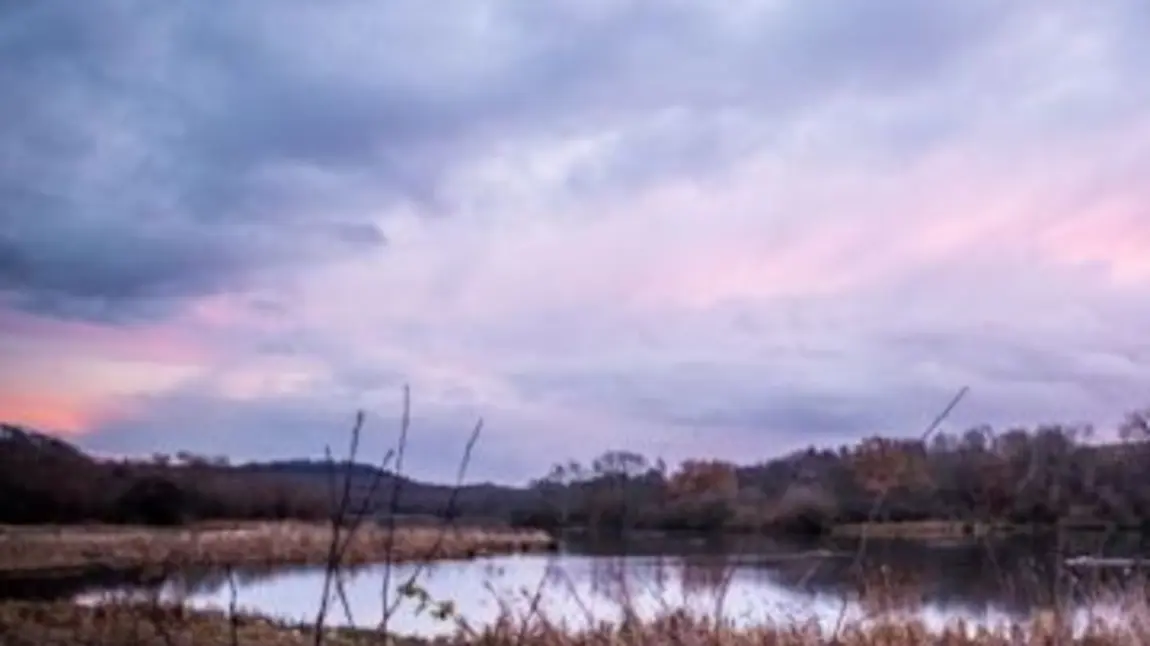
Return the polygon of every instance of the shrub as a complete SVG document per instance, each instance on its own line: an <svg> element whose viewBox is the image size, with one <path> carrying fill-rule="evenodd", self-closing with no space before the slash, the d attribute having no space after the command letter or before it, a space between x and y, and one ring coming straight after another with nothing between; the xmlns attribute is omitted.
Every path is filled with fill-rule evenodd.
<svg viewBox="0 0 1150 646"><path fill-rule="evenodd" d="M828 532L835 519L837 506L828 492L814 485L797 485L789 488L776 505L772 523L781 529L798 534L816 535Z"/></svg>
<svg viewBox="0 0 1150 646"><path fill-rule="evenodd" d="M192 501L190 494L169 479L155 476L147 476L134 481L119 498L116 505L117 514L122 521L153 525L172 526L179 525L191 520Z"/></svg>

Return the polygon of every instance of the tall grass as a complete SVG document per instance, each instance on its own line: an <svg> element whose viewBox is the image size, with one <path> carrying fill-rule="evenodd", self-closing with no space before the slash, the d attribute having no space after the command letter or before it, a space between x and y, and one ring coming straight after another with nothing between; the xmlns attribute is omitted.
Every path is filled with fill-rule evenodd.
<svg viewBox="0 0 1150 646"><path fill-rule="evenodd" d="M939 645L1000 646L1030 644L1097 646L1144 646L1150 642L1150 618L1143 603L1119 620L1098 621L1074 630L1044 613L1016 624L987 627L956 622L934 629L922 621L890 617L847 623L835 632L812 620L795 617L751 627L737 625L730 619L694 615L674 610L641 621L627 606L620 607L621 619L584 626L534 613L526 616L506 608L492 624L474 629L462 623L452 635L433 639L385 637L375 630L325 628L316 634L314 626L280 621L234 611L191 611L178 605L123 602L90 607L66 603L13 603L0 604L0 637L5 646L85 644L109 646L165 646L181 644L274 646L322 643L332 646L395 643L487 644L493 646L550 646L659 645L663 644L737 646L745 645L812 646L932 646Z"/></svg>

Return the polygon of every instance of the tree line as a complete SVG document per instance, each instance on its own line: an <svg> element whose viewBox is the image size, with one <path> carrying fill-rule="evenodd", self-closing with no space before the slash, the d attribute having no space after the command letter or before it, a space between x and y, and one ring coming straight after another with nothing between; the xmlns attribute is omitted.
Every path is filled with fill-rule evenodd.
<svg viewBox="0 0 1150 646"><path fill-rule="evenodd" d="M938 432L922 438L869 437L853 445L802 451L746 467L715 460L687 460L672 470L662 461L627 451L608 451L588 465L571 462L559 464L532 485L538 502L520 514L516 522L547 527L580 526L602 529L737 530L821 533L839 524L937 520L1043 526L1056 524L1141 527L1150 523L1150 410L1127 414L1117 442L1097 443L1093 427L1080 425L1047 425L999 430L984 425L958 433Z"/></svg>
<svg viewBox="0 0 1150 646"><path fill-rule="evenodd" d="M525 489L482 484L457 488L419 483L388 474L379 490L361 485L376 480L372 466L306 462L236 467L219 458L155 456L147 461L98 461L61 440L0 424L0 523L78 523L82 522L175 524L204 519L328 519L334 506L330 478L353 478L353 497L375 495L379 507L406 514L479 517L544 528L585 527L610 531L637 529L819 533L847 523L939 520L1034 525L1064 524L1139 527L1150 523L1150 411L1130 413L1118 431L1119 441L1099 444L1090 426L1055 425L999 430L984 426L957 433L938 432L922 438L873 437L835 448L812 448L744 467L717 460L694 459L675 466L629 451L608 451L590 463L562 462ZM402 489L393 504L392 487Z"/></svg>
<svg viewBox="0 0 1150 646"><path fill-rule="evenodd" d="M246 473L217 459L191 459L185 454L177 463L165 456L143 461L98 461L63 441L9 425L0 426L0 523L21 524L112 523L171 525L206 519L315 519L327 517L332 507L324 489L301 485L289 479L272 475Z"/></svg>
<svg viewBox="0 0 1150 646"><path fill-rule="evenodd" d="M144 459L98 460L65 441L22 428L0 423L0 524L127 523L131 524L174 525L206 520L329 520L339 507L339 500L346 492L349 509L377 515L392 514L403 517L403 522L467 518L468 522L495 521L505 525L532 495L525 489L490 485L437 485L415 481L375 465L337 460L299 460L231 465L227 459L180 452L173 455L158 453Z"/></svg>

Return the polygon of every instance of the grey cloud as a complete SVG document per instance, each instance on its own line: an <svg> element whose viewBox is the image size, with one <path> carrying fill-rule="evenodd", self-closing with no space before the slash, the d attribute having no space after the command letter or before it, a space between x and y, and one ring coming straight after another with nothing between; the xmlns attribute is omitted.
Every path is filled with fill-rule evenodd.
<svg viewBox="0 0 1150 646"><path fill-rule="evenodd" d="M194 13L124 2L96 2L77 7L69 3L40 3L6 11L15 33L0 46L0 80L9 96L0 110L0 243L5 259L0 266L0 294L16 305L61 316L107 319L162 315L185 297L234 289L260 271L280 271L335 255L379 247L383 237L369 217L370 191L363 189L374 177L324 166L356 150L354 129L341 134L315 124L282 122L260 135L260 115L293 114L294 106L279 106L277 97L243 95L244 76L206 55L213 42L196 40L204 21ZM309 90L277 77L273 65L262 72L267 82L281 81L303 99ZM330 125L342 123L349 111L327 109L316 116ZM212 83L221 74L230 84Z"/></svg>
<svg viewBox="0 0 1150 646"><path fill-rule="evenodd" d="M456 12L418 2L317 5L255 2L208 8L196 3L146 3L109 0L82 4L49 1L4 9L8 36L0 47L0 79L7 97L0 109L0 216L6 260L0 265L0 287L16 305L56 314L109 319L162 313L185 297L235 288L264 269L278 270L378 246L381 237L372 220L385 205L411 200L434 211L447 209L439 190L454 169L495 142L522 135L641 122L649 112L677 106L704 112L735 107L769 122L843 91L892 92L935 77L1002 25L1002 7L989 1L946 5L802 2L734 22L712 3L599 6L577 3L496 5L480 3ZM635 151L583 182L622 188L651 174L691 173L737 153L742 129L672 129L625 140Z"/></svg>
<svg viewBox="0 0 1150 646"><path fill-rule="evenodd" d="M632 419L659 426L672 435L699 430L712 430L718 443L766 434L794 438L807 437L820 444L840 438L882 431L908 432L913 424L946 399L947 385L892 384L889 390L858 387L837 390L820 386L802 378L788 379L787 367L766 362L739 365L725 360L676 367L666 366L639 368L617 372L606 369L590 370L586 373L519 376L517 383L528 397L545 399L568 406L593 406Z"/></svg>
<svg viewBox="0 0 1150 646"><path fill-rule="evenodd" d="M750 316L747 305L712 309L703 321L667 314L659 317L657 339L641 352L619 353L619 349L639 346L632 335L651 334L622 327L598 338L601 349L573 358L554 350L551 359L513 365L504 372L525 399L570 408L590 407L664 429L670 437L709 431L716 445L754 447L758 441L823 444L850 441L866 433L916 434L962 386L971 392L949 421L952 429L988 422L999 426L1045 422L1091 422L1110 428L1124 412L1145 405L1150 374L1150 347L1137 331L1150 324L1150 313L1132 293L1079 282L1064 274L1060 287L1039 289L1005 278L982 289L981 303L964 303L964 293L946 289L956 281L970 286L970 271L957 269L949 279L935 273L930 291L918 292L917 280L895 282L852 294L762 304L753 316L755 324L739 339L737 320ZM573 335L561 328L552 330L552 344ZM810 321L809 325L794 327L794 319Z"/></svg>
<svg viewBox="0 0 1150 646"><path fill-rule="evenodd" d="M965 354L967 343L938 346L933 353L945 356L937 366L944 375L933 377L931 367L923 364L893 368L874 367L874 387L863 384L841 390L787 378L787 374L768 362L740 371L723 362L692 370L686 375L660 370L632 371L626 380L605 370L594 370L582 375L531 375L518 381L526 396L568 407L593 407L661 430L663 436L683 438L704 432L711 443L702 450L726 452L733 458L742 446L754 452L742 457L771 455L785 449L808 444L822 445L854 442L858 437L875 433L917 436L963 385L971 387L970 394L949 419L948 429L960 429L983 423L1004 426L1042 422L1096 422L1104 426L1113 422L1121 413L1141 405L1146 393L1138 387L1150 379L1144 368L1132 375L1105 374L1080 357L1065 356L1052 374L1036 368L1019 380L995 374L993 353L1004 350L1001 346L980 347L981 356ZM861 367L848 358L826 369L852 370ZM1061 373L1078 369L1079 381L1062 380ZM637 448L652 439L626 438Z"/></svg>

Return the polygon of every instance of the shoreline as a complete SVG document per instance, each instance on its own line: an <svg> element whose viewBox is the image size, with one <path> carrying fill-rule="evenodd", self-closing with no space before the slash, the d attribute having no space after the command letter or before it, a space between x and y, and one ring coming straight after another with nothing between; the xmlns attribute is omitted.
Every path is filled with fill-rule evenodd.
<svg viewBox="0 0 1150 646"><path fill-rule="evenodd" d="M971 521L926 520L928 521L908 521L840 524L832 527L828 535L834 538L860 539L864 536L871 539L935 540L950 539L973 539L994 537L1001 538L1038 533L1035 527L1007 523Z"/></svg>
<svg viewBox="0 0 1150 646"><path fill-rule="evenodd" d="M1089 535L1098 533L1115 532L1135 534L1146 533L1142 525L1124 525L1113 523L1063 522L1046 524L991 521L924 520L920 521L876 522L872 523L848 523L831 526L828 536L833 538L859 539L865 534L870 539L927 540L963 540L993 538L1001 539L1014 537L1052 535L1060 533L1072 535Z"/></svg>
<svg viewBox="0 0 1150 646"><path fill-rule="evenodd" d="M1130 524L1074 522L1062 522L1046 524L1032 523L1015 523L1004 521L971 521L939 519L935 520L901 521L847 522L830 525L821 533L804 533L783 531L766 528L753 529L737 527L706 530L645 528L628 529L620 533L615 531L605 532L592 526L574 525L555 528L560 534L576 536L599 535L626 537L650 537L681 536L705 538L761 538L804 543L832 539L860 540L865 532L867 539L879 539L917 541L999 539L1028 536L1041 536L1061 533L1073 535L1089 535L1103 533L1148 534L1146 526Z"/></svg>
<svg viewBox="0 0 1150 646"><path fill-rule="evenodd" d="M0 578L46 578L104 573L159 575L179 567L213 567L326 565L333 533L329 524L287 521L204 525L173 529L136 526L76 526L0 528ZM397 527L389 545L388 528L372 524L362 525L348 544L340 563L342 567L390 562L466 559L509 553L539 553L555 550L556 540L543 531L481 527Z"/></svg>

